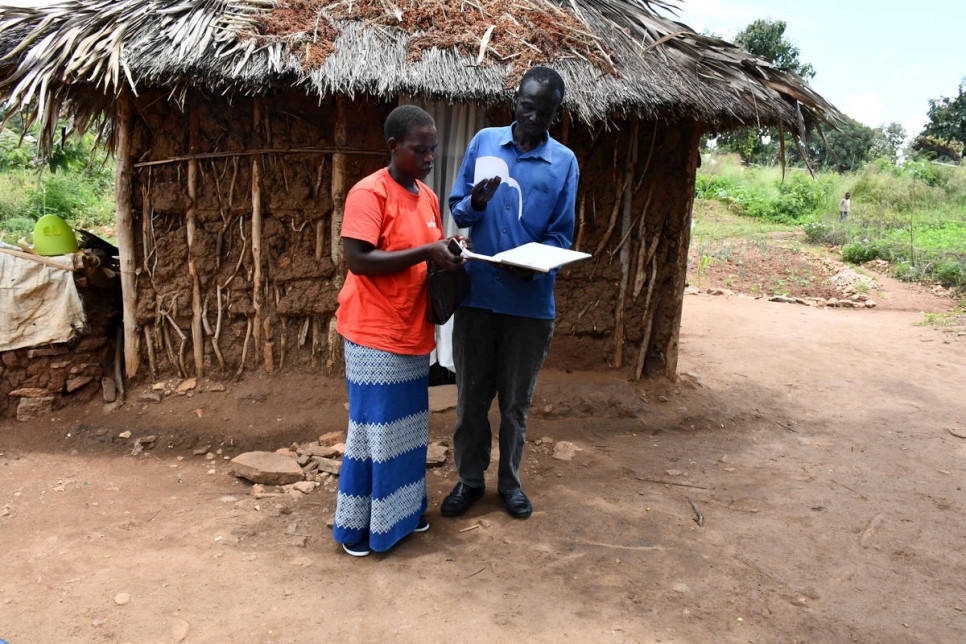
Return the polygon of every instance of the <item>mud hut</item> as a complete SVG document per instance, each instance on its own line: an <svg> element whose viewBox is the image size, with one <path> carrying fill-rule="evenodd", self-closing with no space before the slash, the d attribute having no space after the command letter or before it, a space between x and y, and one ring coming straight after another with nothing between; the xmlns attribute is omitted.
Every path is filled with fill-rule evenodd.
<svg viewBox="0 0 966 644"><path fill-rule="evenodd" d="M129 378L141 373L226 376L258 369L338 370L341 364L333 314L345 270L338 237L347 187L388 161L380 128L386 114L401 102L418 102L436 116L442 142L433 187L445 199L468 138L481 126L509 123L512 90L525 69L537 63L555 67L568 83L563 115L551 133L575 151L582 171L574 246L595 256L563 271L557 284L558 315L554 354L581 364L631 366L636 374L675 374L699 139L703 134L749 124L778 126L800 138L836 111L798 77L719 39L706 37L673 20L673 4L659 0L213 0L80 0L34 9L4 8L0 14L0 96L40 122L45 145L54 145L58 115L67 115L76 129L98 128L116 155L117 228L124 295L124 362Z"/></svg>

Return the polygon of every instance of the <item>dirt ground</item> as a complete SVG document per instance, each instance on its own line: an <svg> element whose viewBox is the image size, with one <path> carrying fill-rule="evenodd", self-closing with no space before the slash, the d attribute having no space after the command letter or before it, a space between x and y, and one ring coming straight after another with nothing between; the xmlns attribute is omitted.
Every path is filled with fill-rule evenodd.
<svg viewBox="0 0 966 644"><path fill-rule="evenodd" d="M308 495L253 498L250 484L231 476L226 458L252 448L272 450L346 428L343 382L296 375L256 377L221 388L207 383L158 403L137 401L150 383L130 393L130 402L110 413L98 403L63 410L42 422L0 421L0 546L6 556L0 581L0 638L12 643L116 643L491 642L787 643L890 642L966 642L966 493L966 339L962 328L922 326L923 312L945 312L953 301L880 276L875 309L845 310L776 303L743 295L689 294L685 299L679 383L631 383L625 373L548 368L542 373L531 418L523 481L536 509L529 521L512 520L501 508L494 489L463 518L442 519L438 505L455 481L451 460L429 473L431 530L408 538L387 554L351 559L330 538L335 495L332 480ZM455 416L451 409L432 415L432 439L447 441ZM570 462L553 458L553 446L563 440L581 448ZM701 287L736 288L706 271ZM154 447L135 455L135 440L156 435Z"/></svg>

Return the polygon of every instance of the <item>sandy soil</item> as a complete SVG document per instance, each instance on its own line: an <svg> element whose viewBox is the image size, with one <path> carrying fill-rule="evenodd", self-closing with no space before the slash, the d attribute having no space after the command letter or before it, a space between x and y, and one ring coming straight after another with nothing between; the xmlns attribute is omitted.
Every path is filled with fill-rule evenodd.
<svg viewBox="0 0 966 644"><path fill-rule="evenodd" d="M925 311L946 311L952 302L881 277L876 309L844 310L775 303L738 295L686 296L679 383L634 383L619 373L545 369L536 393L523 481L537 511L525 522L507 517L493 491L464 517L443 520L437 507L455 480L451 462L429 473L431 530L408 538L389 553L356 560L343 554L325 527L334 510L333 483L304 496L252 497L250 484L230 476L225 458L249 449L274 449L346 426L344 383L297 375L254 378L216 392L204 381L191 393L137 403L144 384L114 413L97 404L63 410L44 422L0 421L0 547L6 555L0 583L0 636L13 644L111 642L149 643L456 642L966 642L966 494L966 412L966 338L958 331L918 325ZM452 410L432 415L433 439L447 440L453 421ZM552 458L553 445L564 440L581 447L571 462ZM155 448L133 455L135 439L156 435Z"/></svg>

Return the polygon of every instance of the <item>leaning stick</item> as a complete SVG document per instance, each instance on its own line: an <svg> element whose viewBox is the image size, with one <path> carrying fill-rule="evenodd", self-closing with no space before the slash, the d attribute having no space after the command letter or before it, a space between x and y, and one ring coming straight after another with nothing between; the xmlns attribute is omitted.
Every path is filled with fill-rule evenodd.
<svg viewBox="0 0 966 644"><path fill-rule="evenodd" d="M187 170L187 188L189 200L189 204L186 215L186 226L188 265L188 270L192 283L192 310L191 333L195 375L200 378L204 375L204 336L203 331L201 286L195 254L195 239L197 232L197 191L198 159L189 159ZM195 146L192 140L188 148ZM190 132L195 132L193 127ZM195 138L189 134L189 138Z"/></svg>
<svg viewBox="0 0 966 644"><path fill-rule="evenodd" d="M258 364L258 351L261 344L261 331L262 303L261 299L263 284L261 250L262 222L262 210L260 176L260 157L252 157L251 191L252 199L252 236L251 245L253 256L254 273L253 278L253 306L255 319L253 325L255 360ZM260 118L260 106L259 99L254 100L254 114L255 126L258 127Z"/></svg>

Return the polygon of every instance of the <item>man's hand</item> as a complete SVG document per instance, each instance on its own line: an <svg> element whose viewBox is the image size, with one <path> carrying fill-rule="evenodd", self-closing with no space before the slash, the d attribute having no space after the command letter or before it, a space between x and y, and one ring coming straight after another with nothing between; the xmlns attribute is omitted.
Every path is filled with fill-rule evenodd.
<svg viewBox="0 0 966 644"><path fill-rule="evenodd" d="M484 179L475 185L471 191L471 205L474 210L481 211L485 209L487 204L493 197L502 180L500 176L491 178Z"/></svg>

